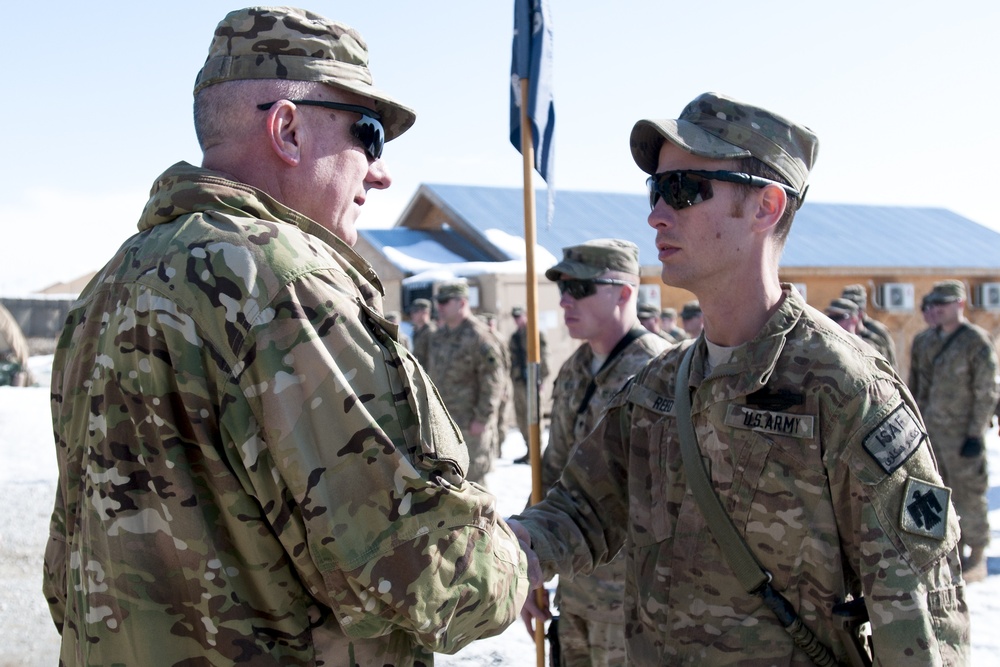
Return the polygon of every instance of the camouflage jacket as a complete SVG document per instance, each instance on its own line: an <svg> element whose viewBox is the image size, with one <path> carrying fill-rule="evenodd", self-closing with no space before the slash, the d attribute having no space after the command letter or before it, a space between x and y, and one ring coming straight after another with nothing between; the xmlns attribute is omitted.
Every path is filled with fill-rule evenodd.
<svg viewBox="0 0 1000 667"><path fill-rule="evenodd" d="M543 494L557 481L575 443L581 441L594 426L612 396L622 388L626 381L654 357L671 345L658 336L649 333L634 340L614 359L595 376L591 369L594 356L589 344L580 345L560 369L554 382L552 413L548 443L543 452L541 469ZM624 623L623 605L625 573L625 558L620 556L605 566L596 568L592 574L560 578L556 595L559 608L581 617L603 622ZM595 383L595 390L585 410L578 412L591 381Z"/></svg>
<svg viewBox="0 0 1000 667"><path fill-rule="evenodd" d="M949 337L936 328L922 339L919 351L915 350L913 360L918 366L910 371L918 386L919 403L929 432L938 446L960 445L966 437L983 437L991 422L997 403L998 393L996 379L998 371L998 356L988 335L982 328L965 321L955 333L953 340L945 345Z"/></svg>
<svg viewBox="0 0 1000 667"><path fill-rule="evenodd" d="M726 561L689 489L683 469L674 408L674 379L683 351L696 344L690 380L693 424L712 483L739 532L807 626L843 662L847 656L830 611L835 602L863 594L871 617L877 664L965 664L968 659L969 621L957 550L958 520L940 479L913 400L886 361L810 307L786 284L786 298L758 335L703 378L706 351L703 339L683 344L654 359L610 405L600 425L577 447L559 482L542 501L520 517L545 568L563 573L586 572L608 560L624 545L626 556L626 636L631 665L811 665L760 598L745 592Z"/></svg>
<svg viewBox="0 0 1000 667"><path fill-rule="evenodd" d="M507 342L510 362L510 378L516 382L520 380L520 386L526 387L528 357L527 328L518 327L511 335ZM539 381L546 379L549 374L547 341L543 332L539 331L539 367L538 371Z"/></svg>
<svg viewBox="0 0 1000 667"><path fill-rule="evenodd" d="M437 386L450 414L462 429L467 429L473 419L495 429L499 418L499 410L506 392L508 371L505 353L498 337L474 317L469 317L453 329L443 326L433 333L428 371Z"/></svg>
<svg viewBox="0 0 1000 667"><path fill-rule="evenodd" d="M368 264L337 237L257 190L212 172L179 163L160 176L134 235L90 284L74 306L58 344L52 375L52 408L60 475L45 561L44 590L62 639L61 665L431 665L434 651L453 652L476 638L498 633L516 618L527 588L524 559L510 530L496 515L495 498L462 479L467 454L430 381L396 340L396 328L381 316L381 285Z"/></svg>
<svg viewBox="0 0 1000 667"><path fill-rule="evenodd" d="M896 366L896 351L894 342L888 327L884 324L867 316L864 316L857 333L862 338L870 344L883 355L886 360L895 368Z"/></svg>
<svg viewBox="0 0 1000 667"><path fill-rule="evenodd" d="M414 327L411 338L413 354L423 367L428 366L430 351L430 342L433 334L436 330L436 324L430 322L418 328Z"/></svg>

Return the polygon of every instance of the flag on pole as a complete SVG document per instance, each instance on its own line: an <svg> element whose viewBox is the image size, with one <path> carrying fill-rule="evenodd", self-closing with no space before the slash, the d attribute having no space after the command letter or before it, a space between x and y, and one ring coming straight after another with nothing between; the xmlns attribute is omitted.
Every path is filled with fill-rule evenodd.
<svg viewBox="0 0 1000 667"><path fill-rule="evenodd" d="M510 140L517 150L521 151L521 105L526 104L527 116L531 125L534 154L534 168L546 182L548 189L549 222L552 218L554 187L554 136L555 118L552 89L552 31L548 0L515 0L515 14L511 72ZM523 77L529 80L528 100L522 100L520 81Z"/></svg>

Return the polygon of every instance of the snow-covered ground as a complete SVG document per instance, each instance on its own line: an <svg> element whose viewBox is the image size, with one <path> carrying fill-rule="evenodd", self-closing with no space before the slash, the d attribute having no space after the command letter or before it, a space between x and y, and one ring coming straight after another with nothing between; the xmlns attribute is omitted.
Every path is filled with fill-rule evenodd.
<svg viewBox="0 0 1000 667"><path fill-rule="evenodd" d="M0 667L52 667L58 663L58 640L41 593L41 564L57 474L50 424L47 382L52 357L33 357L31 369L43 386L28 388L0 387L0 576ZM967 594L972 616L972 665L983 667L1000 664L1000 544L1000 437L994 428L987 439L992 474L989 496L993 543L988 551L989 576L985 582L968 586ZM494 665L525 666L535 664L535 645L519 620L498 637L477 642L453 656L438 655L437 667L464 667ZM512 462L526 451L520 435L513 431L504 443L503 455L486 481L497 497L501 513L505 516L519 512L530 492L530 468Z"/></svg>

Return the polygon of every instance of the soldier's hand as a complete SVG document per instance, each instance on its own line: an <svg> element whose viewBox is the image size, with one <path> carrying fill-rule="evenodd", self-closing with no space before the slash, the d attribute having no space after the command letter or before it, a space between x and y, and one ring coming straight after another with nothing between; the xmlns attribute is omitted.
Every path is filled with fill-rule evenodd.
<svg viewBox="0 0 1000 667"><path fill-rule="evenodd" d="M960 451L960 456L962 457L971 458L979 456L984 452L984 443L982 438L972 437L967 437Z"/></svg>
<svg viewBox="0 0 1000 667"><path fill-rule="evenodd" d="M544 623L552 618L549 607L549 595L547 590L543 586L531 591L526 600L521 612L521 617L530 636L535 637L535 623Z"/></svg>

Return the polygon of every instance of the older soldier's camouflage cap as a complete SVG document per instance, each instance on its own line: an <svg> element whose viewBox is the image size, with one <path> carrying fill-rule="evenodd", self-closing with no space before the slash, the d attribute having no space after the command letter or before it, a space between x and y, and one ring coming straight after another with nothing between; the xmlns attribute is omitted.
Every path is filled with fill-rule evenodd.
<svg viewBox="0 0 1000 667"><path fill-rule="evenodd" d="M856 302L849 298L845 297L840 297L832 300L825 312L826 315L833 317L858 315L860 310Z"/></svg>
<svg viewBox="0 0 1000 667"><path fill-rule="evenodd" d="M738 159L752 156L770 166L787 179L789 184L804 197L808 176L818 153L818 139L812 131L765 109L747 104L717 93L708 92L701 95L686 106L677 119L644 119L637 122L632 129L630 140L632 155L637 165L648 174L655 174L663 140L667 139L682 149L695 155L716 159Z"/></svg>
<svg viewBox="0 0 1000 667"><path fill-rule="evenodd" d="M467 282L463 281L451 281L439 285L435 299L440 303L444 302L455 297L469 297L469 291Z"/></svg>
<svg viewBox="0 0 1000 667"><path fill-rule="evenodd" d="M206 60L196 79L194 93L212 85L226 81L252 79L280 79L318 82L365 96L374 100L374 109L381 117L386 142L396 138L412 126L415 120L415 112L373 87L373 79L368 66L368 48L360 34L350 27L305 10L288 7L249 7L230 12L217 26Z"/></svg>
<svg viewBox="0 0 1000 667"><path fill-rule="evenodd" d="M551 281L558 281L563 273L577 279L590 279L598 277L606 271L615 271L635 275L639 275L639 250L637 245L628 241L617 239L596 239L577 245L563 248L564 257L562 261L547 270L544 275Z"/></svg>
<svg viewBox="0 0 1000 667"><path fill-rule="evenodd" d="M687 320L702 314L702 310L699 302L695 300L685 303L681 311L681 320Z"/></svg>
<svg viewBox="0 0 1000 667"><path fill-rule="evenodd" d="M412 312L425 309L430 310L432 306L430 300L423 298L417 298L412 301L409 307L408 312Z"/></svg>
<svg viewBox="0 0 1000 667"><path fill-rule="evenodd" d="M948 303L966 299L966 290L964 285L961 281L949 279L934 283L931 291L926 297L928 303L935 304Z"/></svg>

